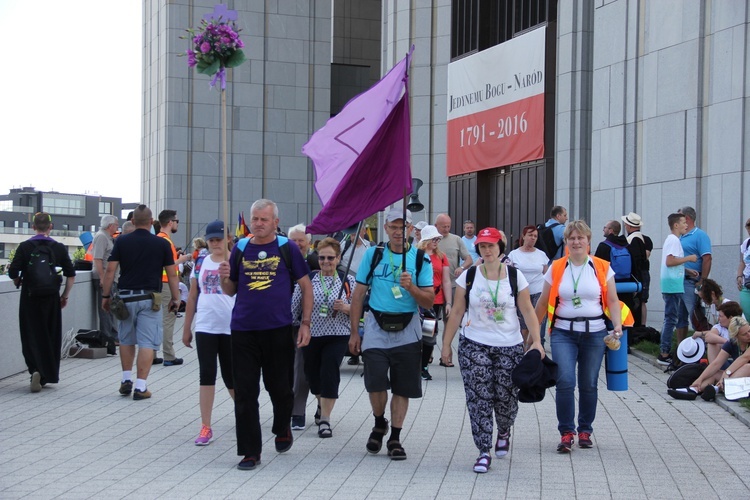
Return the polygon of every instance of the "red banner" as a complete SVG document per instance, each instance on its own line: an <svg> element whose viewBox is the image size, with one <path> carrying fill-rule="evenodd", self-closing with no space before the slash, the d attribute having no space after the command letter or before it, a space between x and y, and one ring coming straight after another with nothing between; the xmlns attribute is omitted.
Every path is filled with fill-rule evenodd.
<svg viewBox="0 0 750 500"><path fill-rule="evenodd" d="M450 120L447 124L447 175L451 176L539 159L544 156L544 93L490 109Z"/></svg>

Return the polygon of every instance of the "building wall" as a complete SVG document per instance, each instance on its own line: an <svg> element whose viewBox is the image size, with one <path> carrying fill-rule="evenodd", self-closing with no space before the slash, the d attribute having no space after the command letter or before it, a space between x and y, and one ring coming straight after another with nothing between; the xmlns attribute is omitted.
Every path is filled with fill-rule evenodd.
<svg viewBox="0 0 750 500"><path fill-rule="evenodd" d="M228 72L226 93L228 134L227 141L229 220L234 228L238 212L244 210L248 218L251 202L264 196L279 203L281 227L288 227L300 221L309 221L318 208L312 184L314 178L311 166L300 150L311 134L325 123L330 114L331 0L228 0L227 7L236 11L248 62ZM209 78L187 67L186 59L176 57L188 48L188 41L180 39L186 27L198 26L202 16L212 12L215 2L211 0L144 0L143 176L143 198L156 214L164 208L177 209L182 231L175 236L175 243L182 246L205 229L205 223L222 216L220 93L209 88Z"/></svg>
<svg viewBox="0 0 750 500"><path fill-rule="evenodd" d="M598 230L606 221L635 210L645 221L644 232L652 237L657 248L652 257L652 311L662 308L659 281L660 246L668 233L666 215L685 205L693 206L698 212L698 225L711 236L713 247L713 264L710 277L720 282L730 300L738 297L734 279L738 261L738 246L744 237L743 224L750 207L742 200L749 187L744 162L750 139L747 134L749 117L747 105L750 88L748 77L748 20L750 13L747 1L675 1L645 2L635 0L590 1L561 1L560 18L578 19L593 8L593 39L584 33L590 23L583 19L580 35L561 33L559 77L583 55L593 51L592 88L588 96L591 112L590 218L596 242L602 238ZM585 161L578 167L573 163L568 173L560 167L556 178L558 195L563 202L575 199L576 184L565 185L566 179L575 179L575 170L585 173ZM560 145L567 114L558 108L558 164L567 155ZM587 133L583 118L574 130L583 141ZM563 48L564 37L584 44L580 47ZM588 215L571 201L573 218ZM578 64L580 74L587 72L586 64Z"/></svg>

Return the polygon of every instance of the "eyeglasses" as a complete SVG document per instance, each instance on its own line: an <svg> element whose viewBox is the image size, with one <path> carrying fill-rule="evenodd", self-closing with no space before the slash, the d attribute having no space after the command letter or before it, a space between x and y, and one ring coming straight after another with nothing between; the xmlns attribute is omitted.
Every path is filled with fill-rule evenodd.
<svg viewBox="0 0 750 500"><path fill-rule="evenodd" d="M441 238L437 237L431 239L431 242L435 243L439 243L441 240Z"/></svg>
<svg viewBox="0 0 750 500"><path fill-rule="evenodd" d="M179 219L172 219L172 222L178 223L180 222Z"/></svg>
<svg viewBox="0 0 750 500"><path fill-rule="evenodd" d="M318 258L321 261L333 261L338 257L334 256L329 256L319 255Z"/></svg>

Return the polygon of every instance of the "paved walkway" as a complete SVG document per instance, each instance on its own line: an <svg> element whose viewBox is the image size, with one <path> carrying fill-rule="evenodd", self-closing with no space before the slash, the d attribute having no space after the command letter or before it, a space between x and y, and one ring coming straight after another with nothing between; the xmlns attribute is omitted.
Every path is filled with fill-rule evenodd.
<svg viewBox="0 0 750 500"><path fill-rule="evenodd" d="M570 455L559 455L553 391L540 404L522 404L513 434L511 453L506 459L493 461L490 472L480 476L471 471L477 452L473 445L458 368L431 367L434 380L424 383L424 398L412 401L402 437L409 459L392 463L382 451L377 457L367 453L364 446L373 422L359 367L342 366L341 398L334 411L333 439L318 439L315 426L296 432L293 450L283 455L275 453L270 427L271 407L265 392L260 400L265 442L262 464L254 471L237 471L233 408L225 390L218 389L213 422L215 441L205 448L192 445L200 426L198 403L198 365L195 351L182 347L177 353L186 359L181 367L154 367L148 382L154 398L139 402L117 395L120 373L118 357L96 360L64 359L60 384L31 395L27 374L0 379L0 498L233 498L328 499L514 498L731 499L750 498L750 433L746 410L730 404L741 415L738 419L716 403L675 401L666 394L665 373L647 361L630 356L630 390L616 393L601 389L592 450L574 449ZM308 423L315 409L312 397L308 406Z"/></svg>

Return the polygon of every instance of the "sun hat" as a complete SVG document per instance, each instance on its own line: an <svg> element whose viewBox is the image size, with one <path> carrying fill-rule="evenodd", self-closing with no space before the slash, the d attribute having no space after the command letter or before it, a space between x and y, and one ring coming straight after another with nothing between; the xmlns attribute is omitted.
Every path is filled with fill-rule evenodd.
<svg viewBox="0 0 750 500"><path fill-rule="evenodd" d="M225 233L224 222L220 220L216 220L207 224L205 238L206 241L213 238L218 238L222 239L225 237Z"/></svg>
<svg viewBox="0 0 750 500"><path fill-rule="evenodd" d="M498 243L502 238L501 232L497 229L492 227L488 227L481 230L477 233L477 238L474 245L478 245L481 243Z"/></svg>
<svg viewBox="0 0 750 500"><path fill-rule="evenodd" d="M393 207L387 212L386 217L386 222L392 222L396 220L399 220L403 219L403 208ZM412 219L412 214L410 210L406 210L406 223L411 225Z"/></svg>
<svg viewBox="0 0 750 500"><path fill-rule="evenodd" d="M421 231L421 241L431 240L435 238L439 238L442 239L442 236L434 225L426 225Z"/></svg>
<svg viewBox="0 0 750 500"><path fill-rule="evenodd" d="M642 219L636 212L631 212L627 215L620 218L626 224L631 226L640 228L642 224Z"/></svg>
<svg viewBox="0 0 750 500"><path fill-rule="evenodd" d="M691 337L687 337L678 345L677 352L678 358L685 363L694 363L698 361L702 358L705 351L705 345L702 339L695 339Z"/></svg>
<svg viewBox="0 0 750 500"><path fill-rule="evenodd" d="M416 223L414 227L418 230L420 231L422 230L428 225L426 221L420 221Z"/></svg>

